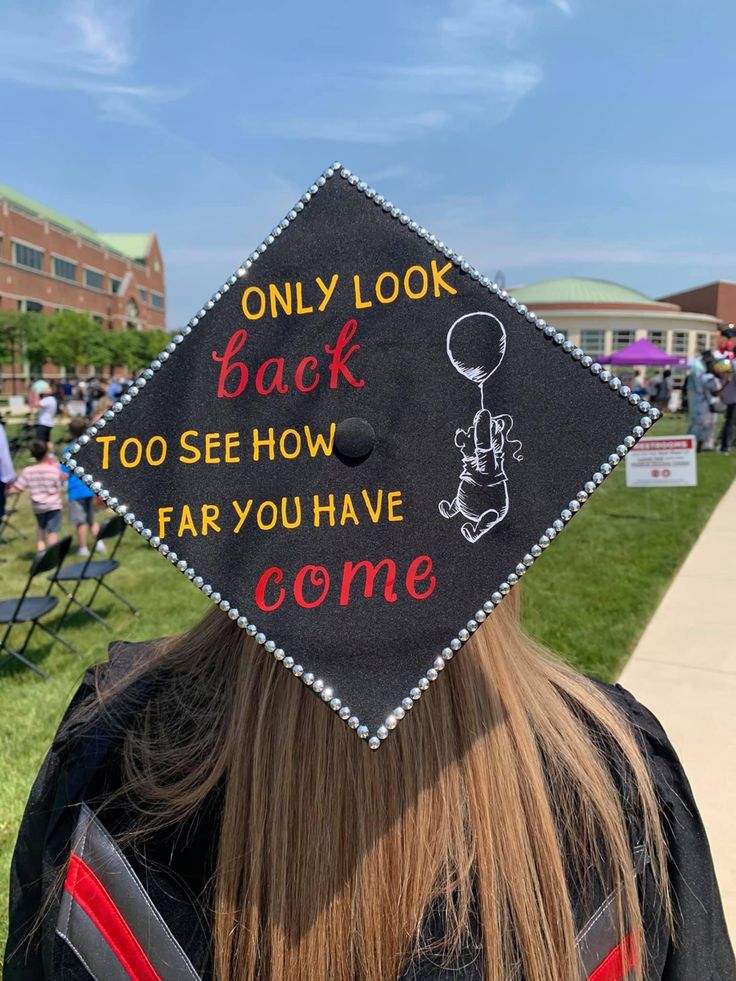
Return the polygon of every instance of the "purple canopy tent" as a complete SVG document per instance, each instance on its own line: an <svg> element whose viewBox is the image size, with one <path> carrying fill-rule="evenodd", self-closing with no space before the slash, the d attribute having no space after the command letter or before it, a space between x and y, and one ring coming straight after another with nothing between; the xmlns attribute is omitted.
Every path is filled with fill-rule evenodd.
<svg viewBox="0 0 736 981"><path fill-rule="evenodd" d="M600 363L625 366L637 365L648 366L683 366L687 364L687 358L683 356L671 355L662 350L646 339L643 338L612 354L598 359Z"/></svg>

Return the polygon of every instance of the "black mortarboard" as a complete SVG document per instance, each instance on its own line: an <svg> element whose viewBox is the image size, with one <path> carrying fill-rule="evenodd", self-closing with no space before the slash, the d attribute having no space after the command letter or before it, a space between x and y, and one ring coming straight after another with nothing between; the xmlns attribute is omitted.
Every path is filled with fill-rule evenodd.
<svg viewBox="0 0 736 981"><path fill-rule="evenodd" d="M600 365L347 170L332 165L113 407L72 447L70 467L197 587L315 692L375 749L659 414Z"/></svg>

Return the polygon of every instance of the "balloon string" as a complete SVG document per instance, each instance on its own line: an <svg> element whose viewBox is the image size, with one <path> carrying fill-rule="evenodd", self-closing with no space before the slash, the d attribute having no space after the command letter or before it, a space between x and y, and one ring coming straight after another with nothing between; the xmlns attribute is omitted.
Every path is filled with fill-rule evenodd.
<svg viewBox="0 0 736 981"><path fill-rule="evenodd" d="M504 434L505 444L511 447L515 446L516 448L512 450L512 456L516 461L520 461L524 458L520 455L523 448L522 440L514 439L509 439L508 437L513 427L514 422L513 417L509 414L501 414L493 418L507 421L507 427Z"/></svg>

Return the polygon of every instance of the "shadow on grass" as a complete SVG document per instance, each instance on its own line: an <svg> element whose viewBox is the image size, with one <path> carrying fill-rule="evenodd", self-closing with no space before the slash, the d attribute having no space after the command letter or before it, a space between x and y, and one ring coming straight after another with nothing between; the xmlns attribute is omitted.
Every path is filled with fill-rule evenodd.
<svg viewBox="0 0 736 981"><path fill-rule="evenodd" d="M57 646L63 650L63 645L46 638L40 631L35 631L30 645L24 652L23 656L42 669L53 648ZM14 677L24 673L35 676L39 682L46 680L39 676L16 658L9 654L9 660L5 661L6 652L0 652L0 679L4 679ZM14 650L19 651L23 645L26 634L22 634L20 626L12 631L7 641L9 647ZM37 647L35 642L38 637L42 637L42 642ZM74 656L69 651L70 657Z"/></svg>
<svg viewBox="0 0 736 981"><path fill-rule="evenodd" d="M69 627L74 628L80 628L89 625L97 628L100 635L104 636L113 629L108 623L107 628L101 623L93 618L84 610L77 608L73 608L67 615L64 620L63 630ZM93 608L96 614L106 621L115 609L115 605L111 601L107 605L101 606L96 604ZM86 602L83 598L80 602Z"/></svg>

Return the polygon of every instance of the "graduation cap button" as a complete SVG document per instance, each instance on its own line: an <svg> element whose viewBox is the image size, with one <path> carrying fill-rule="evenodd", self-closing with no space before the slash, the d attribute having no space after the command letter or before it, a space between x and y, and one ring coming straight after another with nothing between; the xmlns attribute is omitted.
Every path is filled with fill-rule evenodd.
<svg viewBox="0 0 736 981"><path fill-rule="evenodd" d="M335 455L349 465L353 465L361 463L369 456L375 446L376 434L372 425L365 419L357 417L352 417L343 420L336 426L333 446Z"/></svg>

